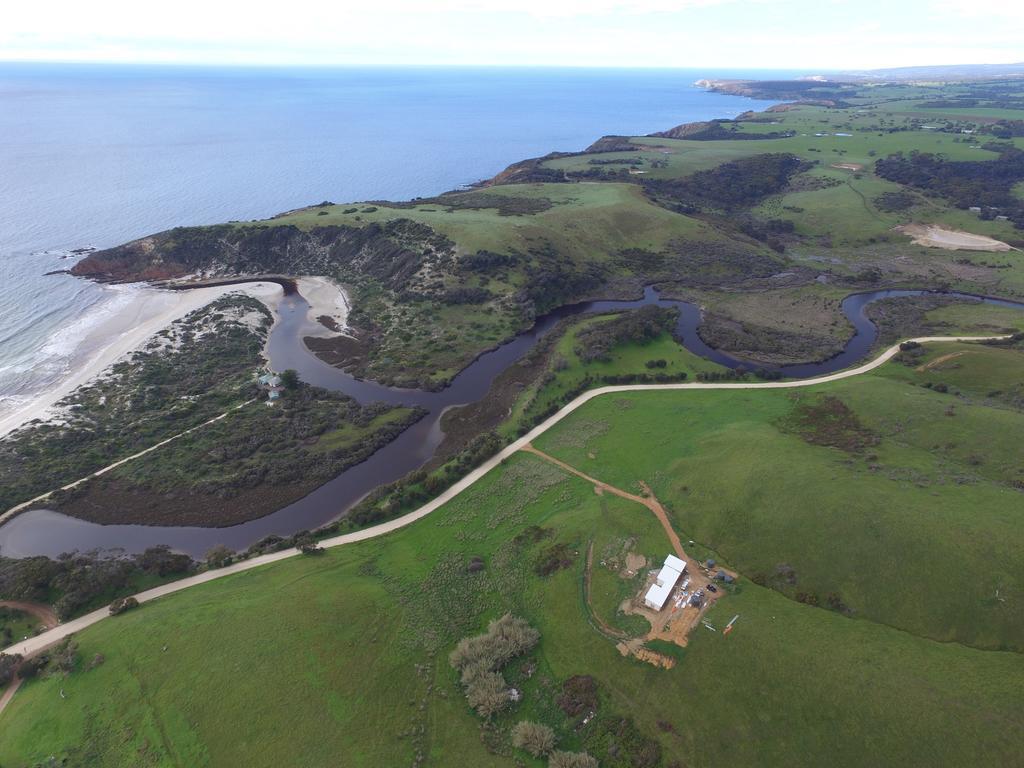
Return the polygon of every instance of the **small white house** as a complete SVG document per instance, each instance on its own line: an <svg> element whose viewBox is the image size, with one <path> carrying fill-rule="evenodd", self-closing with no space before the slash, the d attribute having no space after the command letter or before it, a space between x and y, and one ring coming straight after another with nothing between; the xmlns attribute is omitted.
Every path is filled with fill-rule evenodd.
<svg viewBox="0 0 1024 768"><path fill-rule="evenodd" d="M660 611L680 578L686 570L686 562L675 556L670 554L666 558L662 567L655 578L655 582L649 589L645 596L645 605L653 610Z"/></svg>
<svg viewBox="0 0 1024 768"><path fill-rule="evenodd" d="M282 381L278 374L271 372L262 374L258 378L258 384L261 390L267 392L267 403L272 404L275 400L279 399L283 390Z"/></svg>

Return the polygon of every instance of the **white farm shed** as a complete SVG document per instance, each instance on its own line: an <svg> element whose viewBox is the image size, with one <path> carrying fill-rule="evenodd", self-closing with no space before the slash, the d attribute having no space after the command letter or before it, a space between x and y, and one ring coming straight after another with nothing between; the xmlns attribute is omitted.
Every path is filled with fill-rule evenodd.
<svg viewBox="0 0 1024 768"><path fill-rule="evenodd" d="M645 596L645 605L652 609L660 611L680 578L686 569L685 562L679 558L670 554L666 558L662 567L656 577L654 583L649 589Z"/></svg>

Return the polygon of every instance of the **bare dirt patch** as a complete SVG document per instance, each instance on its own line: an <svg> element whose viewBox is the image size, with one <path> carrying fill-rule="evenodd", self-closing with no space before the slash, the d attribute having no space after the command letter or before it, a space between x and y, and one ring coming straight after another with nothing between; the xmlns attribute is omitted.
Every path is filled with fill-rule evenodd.
<svg viewBox="0 0 1024 768"><path fill-rule="evenodd" d="M625 578L630 578L641 569L647 566L647 558L640 554L633 552L627 554L625 561L625 570L621 575Z"/></svg>
<svg viewBox="0 0 1024 768"><path fill-rule="evenodd" d="M1008 244L989 237L956 230L947 229L936 225L910 224L894 228L900 233L910 236L914 244L948 250L1008 251L1013 249Z"/></svg>
<svg viewBox="0 0 1024 768"><path fill-rule="evenodd" d="M945 364L944 363L969 353L966 351L958 351L941 356L927 363L916 368L916 372L924 372L935 369Z"/></svg>
<svg viewBox="0 0 1024 768"><path fill-rule="evenodd" d="M835 163L830 166L833 168L855 172L861 171L863 168L863 164L853 163Z"/></svg>

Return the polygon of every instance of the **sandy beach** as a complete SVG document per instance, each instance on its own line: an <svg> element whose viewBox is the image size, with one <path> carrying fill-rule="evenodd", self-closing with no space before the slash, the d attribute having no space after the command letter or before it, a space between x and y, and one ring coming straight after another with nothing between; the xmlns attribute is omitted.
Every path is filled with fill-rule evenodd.
<svg viewBox="0 0 1024 768"><path fill-rule="evenodd" d="M306 335L317 337L333 337L339 335L348 335L347 319L350 309L349 299L343 288L332 279L325 277L301 277L296 280L299 294L309 303L308 319L311 325L317 325L320 330L316 332L310 332ZM332 330L319 321L321 317L328 317L337 330Z"/></svg>
<svg viewBox="0 0 1024 768"><path fill-rule="evenodd" d="M97 323L78 346L76 353L78 359L68 374L55 385L10 413L0 416L0 438L28 422L46 418L57 403L76 389L100 374L119 359L142 346L150 337L180 318L229 293L241 292L259 299L275 312L282 294L281 286L266 281L236 285L207 287L184 291L167 291L143 286L131 287L132 295L124 308ZM329 286L321 286L321 301L328 300Z"/></svg>

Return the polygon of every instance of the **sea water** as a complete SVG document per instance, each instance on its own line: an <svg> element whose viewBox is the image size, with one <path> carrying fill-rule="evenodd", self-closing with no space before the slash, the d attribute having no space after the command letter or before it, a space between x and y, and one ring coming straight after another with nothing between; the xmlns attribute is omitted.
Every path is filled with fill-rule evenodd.
<svg viewBox="0 0 1024 768"><path fill-rule="evenodd" d="M557 150L574 152L605 134L645 134L685 122L732 116L749 109L763 109L769 103L709 93L692 85L697 78L762 77L789 73L640 70L459 68L283 69L21 64L0 64L0 416L54 384L77 362L90 329L124 306L128 293L64 275L44 275L74 265L78 248L104 248L169 227L258 218L325 200L340 202L434 195L491 176L513 162Z"/></svg>

